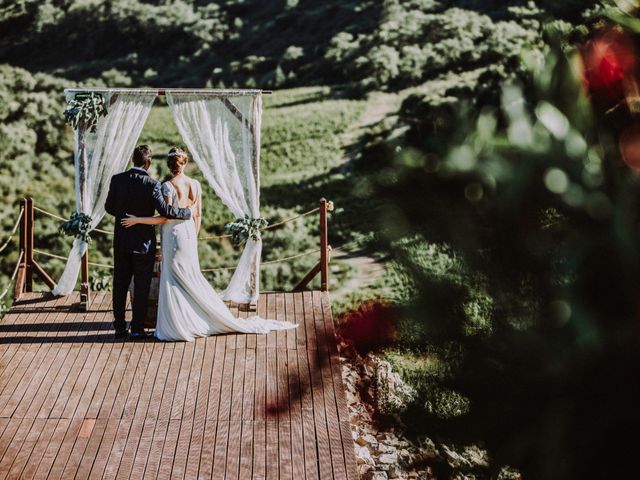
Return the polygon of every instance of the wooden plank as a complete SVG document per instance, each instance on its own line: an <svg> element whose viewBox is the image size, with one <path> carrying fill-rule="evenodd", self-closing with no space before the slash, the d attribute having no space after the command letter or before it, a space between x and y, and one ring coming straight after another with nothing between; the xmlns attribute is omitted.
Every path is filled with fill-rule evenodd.
<svg viewBox="0 0 640 480"><path fill-rule="evenodd" d="M267 314L267 294L262 292L259 296L256 308L256 315L260 316L265 318ZM261 334L256 336L256 348L262 348L266 347L267 342L266 341L268 336Z"/></svg>
<svg viewBox="0 0 640 480"><path fill-rule="evenodd" d="M313 291L313 312L316 325L316 330L324 340L322 348L318 347L318 353L321 364L324 404L326 415L330 446L331 458L331 463L335 478L346 478L346 473L344 451L342 443L342 437L338 421L337 407L335 393L331 371L330 356L330 349L335 341L333 334L333 325L327 330L322 305L321 292Z"/></svg>
<svg viewBox="0 0 640 480"><path fill-rule="evenodd" d="M219 478L225 478L226 472L225 473L226 465L227 449L229 429L229 420L222 420L218 419L216 432L214 453L213 457L212 478L216 479Z"/></svg>
<svg viewBox="0 0 640 480"><path fill-rule="evenodd" d="M170 478L174 457L176 453L176 448L181 425L181 419L175 419L173 420L169 420L169 422L165 439L157 478Z"/></svg>
<svg viewBox="0 0 640 480"><path fill-rule="evenodd" d="M72 350L69 345L72 342L65 342L58 345L58 356L53 365L51 371L47 374L45 383L43 382L38 396L35 397L26 414L28 416L37 416L40 418L47 418L49 412L52 408L66 378L66 365L76 357L71 354ZM81 417L85 416L88 403L95 387L94 378L96 383L100 376L94 372L90 376L83 394L87 394L88 400L81 402L80 409L77 416ZM109 304L111 296L106 295L96 296L102 300L99 308L103 309ZM101 367L106 361L106 353L111 350L111 344L101 352ZM95 316L96 323L104 317ZM101 331L97 324L94 329L95 332Z"/></svg>
<svg viewBox="0 0 640 480"><path fill-rule="evenodd" d="M289 410L291 430L291 449L292 475L294 479L304 478L305 472L304 446L302 424L300 385L298 369L297 352L293 349L287 349L287 364L288 368L287 373L289 396Z"/></svg>
<svg viewBox="0 0 640 480"><path fill-rule="evenodd" d="M236 348L241 349L245 349L247 344L247 340L248 334L237 334L236 337ZM241 319L246 318L248 313L249 305L243 304L244 305L239 305L236 314L236 318Z"/></svg>
<svg viewBox="0 0 640 480"><path fill-rule="evenodd" d="M232 334L198 339L189 343L139 342L113 342L109 320L110 294L96 293L88 313L73 310L70 298L19 303L9 314L9 323L0 322L0 350L0 399L5 417L0 419L0 478L208 478L357 479L349 419L327 292L269 293L261 295L256 312L263 317L300 323L299 330L265 335ZM234 304L233 310L240 320L254 313Z"/></svg>
<svg viewBox="0 0 640 480"><path fill-rule="evenodd" d="M172 477L180 478L184 478L186 472L189 449L193 427L197 396L201 373L203 367L204 349L206 342L206 338L200 338L195 340L195 350L190 368L189 378L186 390L186 395L182 417L181 429L179 434L177 448L172 471Z"/></svg>
<svg viewBox="0 0 640 480"><path fill-rule="evenodd" d="M212 374L209 399L207 410L207 419L217 420L221 399L222 379L224 368L226 345L226 340L222 335L215 338L214 364L212 370Z"/></svg>
<svg viewBox="0 0 640 480"><path fill-rule="evenodd" d="M235 350L226 349L225 355L222 380L220 394L220 403L218 411L218 422L215 442L216 446L214 453L213 466L213 478L224 478L226 474L226 467L227 451L229 436L229 423L231 412L231 405L234 379L233 378L235 358ZM229 344L225 345L228 349Z"/></svg>
<svg viewBox="0 0 640 480"><path fill-rule="evenodd" d="M1 416L11 416L22 417L36 394L48 370L51 366L57 354L57 350L52 348L52 344L46 341L27 343L23 348L30 353L23 357L23 360L31 358L31 363L26 366L28 373L23 373L20 380L9 396L7 393L11 388L8 383L5 390L0 398L7 398ZM25 339L35 336L51 317L53 313L43 308L43 312L28 320L34 322L24 324ZM60 329L60 324L56 323L54 328L44 328L44 337L56 336ZM53 302L52 308L63 307L68 299L58 298ZM16 372L13 379L17 379L21 372ZM52 305L48 301L46 305Z"/></svg>
<svg viewBox="0 0 640 480"><path fill-rule="evenodd" d="M77 419L71 419L69 427L57 453L47 479L63 479L62 474L82 424L82 419Z"/></svg>
<svg viewBox="0 0 640 480"><path fill-rule="evenodd" d="M305 334L307 343L307 349L312 350L317 348L317 340L316 335L315 324L312 313L312 296L311 292L302 292L302 303L303 307L304 315Z"/></svg>
<svg viewBox="0 0 640 480"><path fill-rule="evenodd" d="M157 478L163 459L165 444L168 439L167 435L169 426L173 400L178 379L179 370L182 364L182 360L184 353L184 343L181 342L174 345L174 351L159 410L157 418L154 418L157 422L152 441L150 452L145 469L144 478ZM164 459L165 465L168 460Z"/></svg>
<svg viewBox="0 0 640 480"><path fill-rule="evenodd" d="M270 293L265 295L266 299L266 310L265 317L269 319L276 319L276 308L277 302L274 293ZM277 335L278 331L270 331L266 336L266 344L267 348L276 348L277 344Z"/></svg>
<svg viewBox="0 0 640 480"><path fill-rule="evenodd" d="M51 342L32 343L28 342L22 348L26 353L21 357L20 362L15 369L10 370L10 376L3 385L0 394L0 417L10 417L27 390L33 377L39 371L38 366L42 364L51 347ZM26 334L24 340L28 337L35 336L34 326L43 324L50 312L43 308L40 312L27 318L25 323L23 332ZM53 301L53 306L63 305L66 299L58 298ZM44 336L53 335L55 332L46 332ZM51 302L48 300L44 306L51 306Z"/></svg>
<svg viewBox="0 0 640 480"><path fill-rule="evenodd" d="M181 366L179 372L175 390L171 412L171 419L176 420L184 418L183 413L185 400L191 367L194 355L195 346L195 342L186 342Z"/></svg>
<svg viewBox="0 0 640 480"><path fill-rule="evenodd" d="M312 400L317 449L319 472L320 479L333 478L332 462L324 401L324 397L322 375L322 366L319 360L317 349L308 349L307 353L308 357L309 372L312 391ZM303 292L305 313L306 320L313 325L313 335L319 342L324 339L321 335L317 335L315 321L309 321L314 318L313 299L311 292Z"/></svg>
<svg viewBox="0 0 640 480"><path fill-rule="evenodd" d="M327 354L330 365L326 376L324 378L327 383L331 377L333 389L335 404L335 408L330 425L334 437L340 436L342 443L344 459L345 473L348 479L355 479L358 477L356 465L353 439L351 434L348 407L345 395L345 389L342 377L342 366L338 355L334 329L334 325L329 296L327 292L314 292L315 300L320 302L325 329ZM348 432L344 427L349 427ZM332 407L334 404L330 401Z"/></svg>
<svg viewBox="0 0 640 480"><path fill-rule="evenodd" d="M41 460L35 472L34 478L47 478L63 442L66 434L71 424L71 419L62 419L58 420L53 434L49 443L46 448Z"/></svg>
<svg viewBox="0 0 640 480"><path fill-rule="evenodd" d="M197 478L200 465L200 461L204 438L212 371L215 349L215 337L208 337L202 340L204 353L197 392L195 395L195 408L193 416L193 425L186 466L185 478Z"/></svg>
<svg viewBox="0 0 640 480"><path fill-rule="evenodd" d="M225 335L227 341L226 348L228 350L237 348L236 347L237 340L239 335L232 333ZM238 304L232 303L230 306L230 311L234 317L238 318Z"/></svg>
<svg viewBox="0 0 640 480"><path fill-rule="evenodd" d="M247 340L245 346L245 353L243 361L243 365L244 369L243 373L244 385L242 398L241 415L242 420L241 425L241 434L240 443L238 477L240 480L252 478L253 454L253 441L254 431L253 426L255 383L255 343L256 335L245 335ZM240 312L240 317L244 319L254 314L247 308ZM250 337L254 339L254 343L249 341Z"/></svg>
<svg viewBox="0 0 640 480"><path fill-rule="evenodd" d="M24 478L22 472L39 438L43 431L46 424L44 419L35 419L32 424L30 430L15 457L8 472L5 477L2 473L6 472L0 464L0 478L13 479L17 479Z"/></svg>
<svg viewBox="0 0 640 480"><path fill-rule="evenodd" d="M92 420L94 421L93 427L88 438L87 444L79 463L75 478L81 479L88 478L98 453L99 448L104 436L108 421L107 419Z"/></svg>
<svg viewBox="0 0 640 480"><path fill-rule="evenodd" d="M144 427L149 425L145 421L145 416L148 411L154 383L159 372L158 366L162 355L163 345L159 343L144 343L142 348L150 350L150 356L144 377L139 388L132 389L128 399L123 416L123 418L132 420L131 428L129 432L121 461L117 473L117 478L130 478L133 467L133 464L139 447L142 442L141 438L143 433ZM150 444L152 436L148 432L146 444Z"/></svg>
<svg viewBox="0 0 640 480"><path fill-rule="evenodd" d="M85 404L82 405L82 410L79 415L75 415L80 403L84 391L93 388L94 384L91 380L93 372L100 363L99 358L104 358L102 350L107 345L100 343L87 341L92 337L94 338L98 330L94 328L82 331L86 332L82 345L89 349L89 353L79 374L62 413L62 418L69 418L75 416L84 417ZM100 294L105 292L99 292L91 298L103 300L104 296Z"/></svg>
<svg viewBox="0 0 640 480"><path fill-rule="evenodd" d="M134 457L131 474L131 478L143 478L146 469L149 456L151 452L157 425L157 421L159 413L164 389L169 373L171 362L174 352L174 343L159 343L162 353L162 357L159 364L158 370L151 394L146 412L141 412L136 416L143 416L145 420L142 429L140 441ZM156 441L156 447L161 440L163 443L163 438L159 437ZM160 443L160 452L162 448L162 443ZM158 461L155 465L159 464L159 456Z"/></svg>
<svg viewBox="0 0 640 480"><path fill-rule="evenodd" d="M203 478L205 479L212 478L212 472L215 448L216 446L215 442L217 430L217 420L214 418L205 418L205 426L202 447L200 457L198 476L197 478Z"/></svg>
<svg viewBox="0 0 640 480"><path fill-rule="evenodd" d="M283 294L285 303L284 308L284 320L288 321L292 323L296 323L296 320L294 304L294 293L286 293L288 294ZM289 329L285 331L286 335L286 349L295 349L297 345L297 332L299 328L294 329Z"/></svg>
<svg viewBox="0 0 640 480"><path fill-rule="evenodd" d="M304 312L303 300L303 296L302 292L294 292L290 294L293 298L294 308L294 317L293 322L299 325L296 331L296 344L297 348L305 348L307 345L306 332L306 328Z"/></svg>
<svg viewBox="0 0 640 480"><path fill-rule="evenodd" d="M302 424L305 473L307 479L319 479L317 448L313 407L313 399L308 360L307 351L303 350L297 350L298 364L298 368L300 383L301 418Z"/></svg>
<svg viewBox="0 0 640 480"><path fill-rule="evenodd" d="M147 365L142 356L144 350L145 344L141 342L131 342L131 354L128 359L128 362L119 380L116 377L115 381L118 385L118 391L114 398L109 414L109 418L123 418L124 411L127 399L134 384L134 380L137 375L138 365L142 362L146 368Z"/></svg>
<svg viewBox="0 0 640 480"><path fill-rule="evenodd" d="M243 399L244 377L246 350L245 348L236 348L235 353L234 366L232 380L232 387L230 411L229 433L227 451L227 457L225 471L226 478L231 479L237 479L239 476L239 469L242 422L243 408L244 403Z"/></svg>
<svg viewBox="0 0 640 480"><path fill-rule="evenodd" d="M62 479L75 478L78 469L86 448L89 442L89 439L95 425L95 419L86 419L81 422L77 438L73 445L61 476Z"/></svg>
<svg viewBox="0 0 640 480"><path fill-rule="evenodd" d="M266 407L266 348L256 348L256 354L254 392L254 421L253 430L254 428L253 441L254 449L252 470L253 472L253 478L260 478L264 479L266 475Z"/></svg>
<svg viewBox="0 0 640 480"><path fill-rule="evenodd" d="M33 478L41 461L42 461L44 455L47 447L50 443L59 421L58 419L44 419L45 423L41 433L25 465L23 470L18 478Z"/></svg>
<svg viewBox="0 0 640 480"><path fill-rule="evenodd" d="M28 439L35 420L26 418L21 420L19 425L7 446L0 460L0 479L4 479L9 471L14 460L22 448L24 442Z"/></svg>
<svg viewBox="0 0 640 480"><path fill-rule="evenodd" d="M279 347L275 350L277 365L277 407L278 429L279 457L279 466L280 478L292 480L292 456L291 433L291 427L289 409L288 363L286 344L285 347ZM279 304L279 308L284 305Z"/></svg>
<svg viewBox="0 0 640 480"><path fill-rule="evenodd" d="M276 304L276 314L275 319L279 321L284 321L286 316L285 308L285 304L284 293L280 292L274 293ZM276 347L283 349L287 348L287 330L276 330Z"/></svg>
<svg viewBox="0 0 640 480"><path fill-rule="evenodd" d="M266 422L265 426L266 430L266 478L269 480L279 478L279 466L278 421L278 401L277 378L277 350L274 348L269 348L265 351L267 356L266 363ZM275 303L271 299L275 297L271 297L268 301L269 306L273 303L275 309Z"/></svg>

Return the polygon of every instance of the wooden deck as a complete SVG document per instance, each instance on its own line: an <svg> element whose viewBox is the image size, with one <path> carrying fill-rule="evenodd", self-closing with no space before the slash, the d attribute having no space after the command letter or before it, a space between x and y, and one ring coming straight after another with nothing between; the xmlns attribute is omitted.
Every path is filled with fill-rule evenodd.
<svg viewBox="0 0 640 480"><path fill-rule="evenodd" d="M41 293L25 293L0 323L0 479L50 478L55 479L113 478L312 479L353 479L357 478L353 444L327 293L315 292L262 294L257 313L268 317L300 323L296 330L259 335L229 335L204 338L190 343L114 341L111 325L110 294L96 292L88 312L78 311L78 294L57 299ZM249 312L234 310L241 317Z"/></svg>

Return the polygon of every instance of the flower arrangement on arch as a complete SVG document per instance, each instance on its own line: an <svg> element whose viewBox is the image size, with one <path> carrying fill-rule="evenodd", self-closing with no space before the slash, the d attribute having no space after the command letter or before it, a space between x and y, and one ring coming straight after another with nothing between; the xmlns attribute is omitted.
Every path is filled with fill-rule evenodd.
<svg viewBox="0 0 640 480"><path fill-rule="evenodd" d="M223 231L227 234L231 234L231 240L234 245L238 246L244 244L249 239L256 241L261 240L261 231L268 225L268 221L264 217L252 218L246 215L242 218L239 218L232 222L226 224Z"/></svg>
<svg viewBox="0 0 640 480"><path fill-rule="evenodd" d="M70 219L62 223L59 228L60 233L67 236L72 236L90 244L91 239L89 233L90 229L91 217L81 212L76 211L71 214Z"/></svg>
<svg viewBox="0 0 640 480"><path fill-rule="evenodd" d="M77 130L80 126L84 127L92 133L96 132L98 120L102 116L106 116L108 112L106 103L104 97L100 94L93 92L76 93L73 99L68 101L68 105L64 112L65 122Z"/></svg>

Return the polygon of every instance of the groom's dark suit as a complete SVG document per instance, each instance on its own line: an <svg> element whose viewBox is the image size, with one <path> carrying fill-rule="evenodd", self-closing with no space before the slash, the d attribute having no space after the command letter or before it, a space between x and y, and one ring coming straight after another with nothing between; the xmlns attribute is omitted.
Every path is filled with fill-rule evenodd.
<svg viewBox="0 0 640 480"><path fill-rule="evenodd" d="M117 332L126 329L125 313L126 299L129 285L133 275L134 281L134 297L131 326L131 331L142 331L148 305L148 299L153 270L156 246L155 226L139 224L129 228L123 227L120 222L128 214L143 217L153 216L156 210L164 217L176 219L187 219L191 217L191 210L187 208L178 208L168 205L162 195L159 182L148 175L146 171L140 168L135 167L112 177L105 205L105 210L116 218L113 244L114 260L113 302L114 326Z"/></svg>

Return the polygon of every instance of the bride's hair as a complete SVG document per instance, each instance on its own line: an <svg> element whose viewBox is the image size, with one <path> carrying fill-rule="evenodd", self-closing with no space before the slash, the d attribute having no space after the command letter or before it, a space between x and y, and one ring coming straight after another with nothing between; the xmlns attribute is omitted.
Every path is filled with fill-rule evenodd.
<svg viewBox="0 0 640 480"><path fill-rule="evenodd" d="M185 150L179 147L172 147L169 152L167 156L167 164L169 169L173 175L177 175L181 170L188 162L188 156Z"/></svg>

